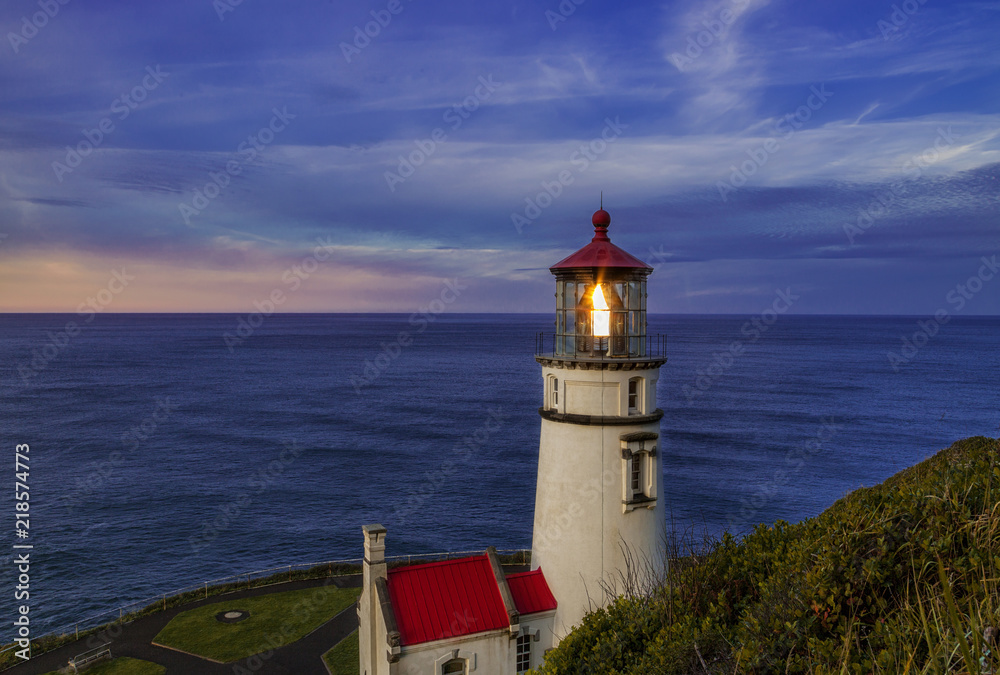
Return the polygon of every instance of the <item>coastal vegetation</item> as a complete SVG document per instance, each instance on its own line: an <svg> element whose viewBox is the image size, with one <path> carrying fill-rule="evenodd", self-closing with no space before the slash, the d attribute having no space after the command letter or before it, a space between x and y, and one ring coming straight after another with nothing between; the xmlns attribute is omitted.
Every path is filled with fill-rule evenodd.
<svg viewBox="0 0 1000 675"><path fill-rule="evenodd" d="M852 674L926 674L1000 672L995 643L1000 614L997 574L1000 569L1000 450L996 439L977 437L963 440L874 487L857 489L816 517L794 524L759 525L741 540L729 535L693 551L674 551L668 572L651 593L635 586L604 608L593 612L545 658L540 675L647 675L807 673L813 675Z"/></svg>

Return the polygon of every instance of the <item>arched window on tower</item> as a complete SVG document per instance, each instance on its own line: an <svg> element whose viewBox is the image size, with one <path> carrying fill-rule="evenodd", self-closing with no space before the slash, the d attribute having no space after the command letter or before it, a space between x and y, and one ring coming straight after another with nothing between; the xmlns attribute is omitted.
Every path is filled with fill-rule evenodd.
<svg viewBox="0 0 1000 675"><path fill-rule="evenodd" d="M623 512L626 513L637 508L653 508L657 498L658 482L657 478L659 471L656 460L657 453L656 446L658 434L651 432L633 432L620 435L622 459L622 494Z"/></svg>

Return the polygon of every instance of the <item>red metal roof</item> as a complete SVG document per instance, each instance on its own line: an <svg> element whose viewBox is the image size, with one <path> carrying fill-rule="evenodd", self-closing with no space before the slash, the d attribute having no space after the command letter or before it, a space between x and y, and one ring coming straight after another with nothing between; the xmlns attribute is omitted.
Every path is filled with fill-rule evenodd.
<svg viewBox="0 0 1000 675"><path fill-rule="evenodd" d="M506 579L519 614L524 615L551 610L557 608L557 602L548 586L541 569L533 571L507 575Z"/></svg>
<svg viewBox="0 0 1000 675"><path fill-rule="evenodd" d="M387 581L391 602L395 613L402 645L411 645L451 637L508 627L509 621L489 559L485 554L462 559L437 562L388 570Z"/></svg>
<svg viewBox="0 0 1000 675"><path fill-rule="evenodd" d="M652 267L612 243L607 235L607 229L610 224L610 216L606 211L600 210L594 214L592 220L595 230L595 235L589 244L551 267L550 271L554 272L559 269L604 267L602 268L623 268L652 269Z"/></svg>

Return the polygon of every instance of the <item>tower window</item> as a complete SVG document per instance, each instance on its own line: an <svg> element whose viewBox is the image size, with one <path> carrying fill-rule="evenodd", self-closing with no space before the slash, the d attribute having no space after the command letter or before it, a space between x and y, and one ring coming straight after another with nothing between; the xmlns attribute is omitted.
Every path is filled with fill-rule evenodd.
<svg viewBox="0 0 1000 675"><path fill-rule="evenodd" d="M657 451L656 446L657 434L650 432L635 432L621 435L622 479L622 492L623 514L637 508L654 508L657 500L658 485Z"/></svg>
<svg viewBox="0 0 1000 675"><path fill-rule="evenodd" d="M527 672L530 668L531 646L532 636L524 631L522 634L517 637L516 646L516 673L520 673Z"/></svg>
<svg viewBox="0 0 1000 675"><path fill-rule="evenodd" d="M628 380L628 415L635 415L643 412L642 397L643 392L642 387L643 378L635 377Z"/></svg>
<svg viewBox="0 0 1000 675"><path fill-rule="evenodd" d="M646 457L645 454L632 455L631 463L631 488L633 496L646 496L643 494L642 475L642 466Z"/></svg>
<svg viewBox="0 0 1000 675"><path fill-rule="evenodd" d="M551 377L551 383L550 408L554 409L558 409L559 405L559 380L555 377Z"/></svg>

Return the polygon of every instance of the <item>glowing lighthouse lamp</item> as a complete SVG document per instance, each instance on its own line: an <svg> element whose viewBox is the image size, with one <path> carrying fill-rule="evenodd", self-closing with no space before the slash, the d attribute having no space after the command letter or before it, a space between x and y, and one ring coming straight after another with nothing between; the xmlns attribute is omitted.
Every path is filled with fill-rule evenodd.
<svg viewBox="0 0 1000 675"><path fill-rule="evenodd" d="M592 311L592 316L593 336L598 338L605 337L610 337L610 309L606 301L601 284L598 283L595 287L592 296L592 304L594 308Z"/></svg>

